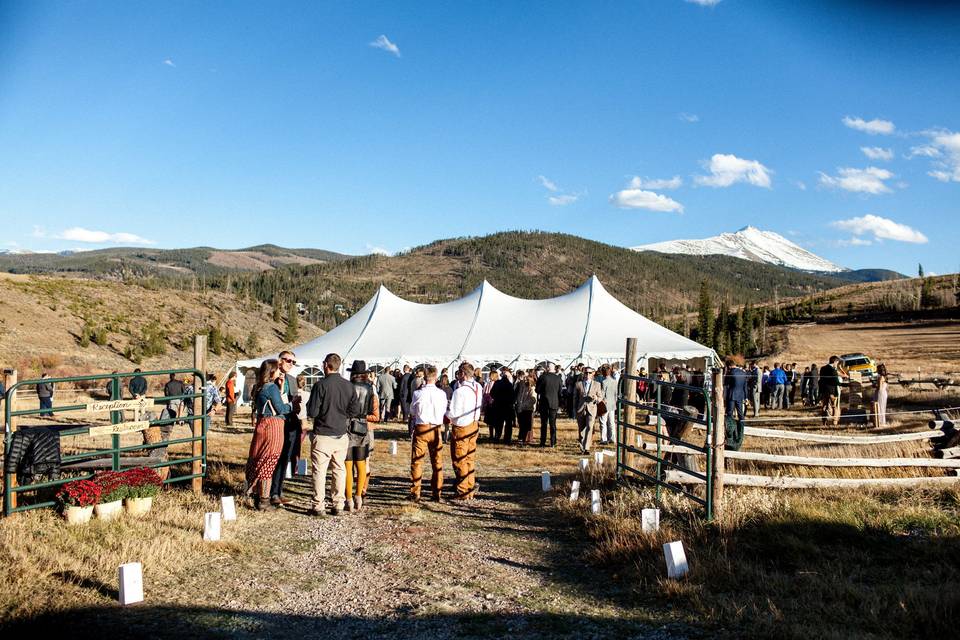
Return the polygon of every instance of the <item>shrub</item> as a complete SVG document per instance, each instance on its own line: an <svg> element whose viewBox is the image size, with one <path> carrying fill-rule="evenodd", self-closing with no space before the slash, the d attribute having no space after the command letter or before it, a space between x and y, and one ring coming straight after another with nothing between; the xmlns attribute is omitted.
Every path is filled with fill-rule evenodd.
<svg viewBox="0 0 960 640"><path fill-rule="evenodd" d="M125 497L135 499L153 497L159 494L162 488L163 482L157 471L151 468L139 467L123 472L128 491Z"/></svg>
<svg viewBox="0 0 960 640"><path fill-rule="evenodd" d="M95 505L100 501L102 493L101 486L96 482L89 480L75 480L62 486L56 495L57 500L64 506L70 506L85 507Z"/></svg>

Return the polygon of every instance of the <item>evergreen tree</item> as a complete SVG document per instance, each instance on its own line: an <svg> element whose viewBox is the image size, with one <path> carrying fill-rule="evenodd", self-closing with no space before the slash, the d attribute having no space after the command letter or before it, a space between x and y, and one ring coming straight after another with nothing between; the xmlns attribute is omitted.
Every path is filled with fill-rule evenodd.
<svg viewBox="0 0 960 640"><path fill-rule="evenodd" d="M752 304L748 302L743 309L742 351L744 355L754 355L756 351L756 346L754 336L754 332L756 319Z"/></svg>
<svg viewBox="0 0 960 640"><path fill-rule="evenodd" d="M282 298L278 294L274 294L272 304L272 318L274 322L280 322L282 315Z"/></svg>
<svg viewBox="0 0 960 640"><path fill-rule="evenodd" d="M716 318L714 329L714 343L713 347L720 355L727 355L731 353L730 336L728 328L729 308L725 298L722 302Z"/></svg>
<svg viewBox="0 0 960 640"><path fill-rule="evenodd" d="M222 355L224 341L222 332L219 326L213 326L208 329L208 346L211 352L215 355Z"/></svg>
<svg viewBox="0 0 960 640"><path fill-rule="evenodd" d="M288 312L286 330L284 336L284 343L291 344L296 342L299 336L299 316L297 307L295 303L291 303Z"/></svg>
<svg viewBox="0 0 960 640"><path fill-rule="evenodd" d="M921 308L934 308L939 306L939 299L935 296L933 278L924 278L921 289L920 298L920 304Z"/></svg>
<svg viewBox="0 0 960 640"><path fill-rule="evenodd" d="M259 338L254 330L248 334L244 347L244 352L249 356L255 356L259 350Z"/></svg>
<svg viewBox="0 0 960 640"><path fill-rule="evenodd" d="M922 264L918 264L918 276L919 278L923 278L925 277L925 273Z"/></svg>
<svg viewBox="0 0 960 640"><path fill-rule="evenodd" d="M712 327L713 329L713 314L712 305L706 283L702 281L700 289L698 305L698 329L697 340L702 344L706 346L711 346L713 342Z"/></svg>
<svg viewBox="0 0 960 640"><path fill-rule="evenodd" d="M734 327L731 340L733 353L745 354L745 342L744 338L745 330L744 313L745 307L738 312L734 314Z"/></svg>

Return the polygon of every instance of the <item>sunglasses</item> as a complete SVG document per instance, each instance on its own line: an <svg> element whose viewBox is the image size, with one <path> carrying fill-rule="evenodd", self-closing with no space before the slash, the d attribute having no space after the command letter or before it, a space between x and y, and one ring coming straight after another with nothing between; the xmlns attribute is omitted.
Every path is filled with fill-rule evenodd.
<svg viewBox="0 0 960 640"><path fill-rule="evenodd" d="M286 358L282 358L281 360L290 364L295 365L297 364L297 361L293 359Z"/></svg>

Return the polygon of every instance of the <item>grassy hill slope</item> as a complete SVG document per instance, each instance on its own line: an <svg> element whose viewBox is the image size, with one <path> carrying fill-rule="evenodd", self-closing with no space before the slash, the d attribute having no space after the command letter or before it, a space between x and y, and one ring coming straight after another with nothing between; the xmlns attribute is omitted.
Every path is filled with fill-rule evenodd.
<svg viewBox="0 0 960 640"><path fill-rule="evenodd" d="M221 292L157 289L109 281L56 277L0 274L0 367L17 367L23 376L37 374L42 366L69 374L130 369L139 365L126 355L138 350L146 339L158 354L140 358L143 369L158 369L189 366L192 362L192 335L215 327L222 338L221 354L209 354L211 370L221 371L238 358L277 351L281 348L286 323L273 321L269 308L259 304L249 305ZM298 341L310 340L323 332L301 321ZM98 332L94 339L84 340L85 326ZM255 344L250 341L251 334L256 337Z"/></svg>

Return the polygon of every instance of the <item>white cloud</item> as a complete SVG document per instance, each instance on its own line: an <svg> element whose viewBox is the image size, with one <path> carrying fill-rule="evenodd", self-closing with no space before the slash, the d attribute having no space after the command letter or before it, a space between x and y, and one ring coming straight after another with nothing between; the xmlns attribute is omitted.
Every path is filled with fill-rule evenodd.
<svg viewBox="0 0 960 640"><path fill-rule="evenodd" d="M873 135L881 134L884 135L889 135L895 132L895 126L893 122L885 120L877 119L866 121L859 117L853 118L849 116L845 116L842 120L843 124L847 127Z"/></svg>
<svg viewBox="0 0 960 640"><path fill-rule="evenodd" d="M797 188L802 191L805 191L807 188L806 184L802 181L795 181L794 183Z"/></svg>
<svg viewBox="0 0 960 640"><path fill-rule="evenodd" d="M560 190L556 183L542 175L539 175L537 178L540 183L545 188L552 192L556 192Z"/></svg>
<svg viewBox="0 0 960 640"><path fill-rule="evenodd" d="M401 55L400 51L397 45L389 40L386 35L381 35L373 41L369 43L369 46L383 50L388 52L399 58Z"/></svg>
<svg viewBox="0 0 960 640"><path fill-rule="evenodd" d="M170 58L163 60L163 64L167 66L175 68L177 66L176 65Z"/></svg>
<svg viewBox="0 0 960 640"><path fill-rule="evenodd" d="M928 242L928 238L922 233L906 225L898 223L892 220L871 214L858 217L830 222L831 227L850 232L863 243L870 240L858 238L865 235L871 236L874 241L890 240L918 244L924 244Z"/></svg>
<svg viewBox="0 0 960 640"><path fill-rule="evenodd" d="M909 159L916 157L920 157L937 158L941 156L940 150L933 146L929 145L912 146L909 153L906 157Z"/></svg>
<svg viewBox="0 0 960 640"><path fill-rule="evenodd" d="M870 246L873 244L873 240L865 239L855 236L854 236L847 240L840 240L836 242L837 246L843 247L858 246Z"/></svg>
<svg viewBox="0 0 960 640"><path fill-rule="evenodd" d="M825 186L833 188L838 188L853 192L873 194L888 193L892 191L884 181L893 178L894 174L887 170L875 167L869 167L865 169L845 168L838 168L838 177L830 176L820 171L820 183Z"/></svg>
<svg viewBox="0 0 960 640"><path fill-rule="evenodd" d="M131 233L123 232L111 233L103 231L91 230L80 227L74 227L66 230L57 236L58 239L97 244L144 244L148 245L155 244L155 242Z"/></svg>
<svg viewBox="0 0 960 640"><path fill-rule="evenodd" d="M45 228L38 225L34 225L31 233L32 237L37 238L43 238L47 237L47 233Z"/></svg>
<svg viewBox="0 0 960 640"><path fill-rule="evenodd" d="M554 206L563 206L571 204L579 200L580 194L561 194L559 195L548 196L547 201Z"/></svg>
<svg viewBox="0 0 960 640"><path fill-rule="evenodd" d="M650 179L636 176L631 179L629 187L633 189L664 189L671 190L676 189L682 186L683 182L681 177L677 176L667 179Z"/></svg>
<svg viewBox="0 0 960 640"><path fill-rule="evenodd" d="M933 148L937 150L939 159L933 163L936 168L927 174L943 182L960 182L960 133L945 130L929 132Z"/></svg>
<svg viewBox="0 0 960 640"><path fill-rule="evenodd" d="M708 7L712 7L718 5L722 0L684 0L688 3L696 4L700 6Z"/></svg>
<svg viewBox="0 0 960 640"><path fill-rule="evenodd" d="M544 188L554 195L548 195L547 200L551 206L565 206L576 202L584 193L565 193L556 182L540 174L537 179Z"/></svg>
<svg viewBox="0 0 960 640"><path fill-rule="evenodd" d="M886 148L864 146L860 148L866 157L872 160L891 161L894 156L892 149Z"/></svg>
<svg viewBox="0 0 960 640"><path fill-rule="evenodd" d="M771 170L756 160L746 160L731 154L714 154L706 166L712 175L706 176L695 176L696 184L713 187L727 187L739 182L745 182L755 186L767 188L771 188L771 180L770 176Z"/></svg>
<svg viewBox="0 0 960 640"><path fill-rule="evenodd" d="M699 122L700 118L697 114L690 113L684 112L678 114L679 119L689 123L694 123Z"/></svg>
<svg viewBox="0 0 960 640"><path fill-rule="evenodd" d="M683 207L680 203L664 195L646 190L629 188L613 194L609 198L611 203L621 208L644 209L655 211L683 213Z"/></svg>

